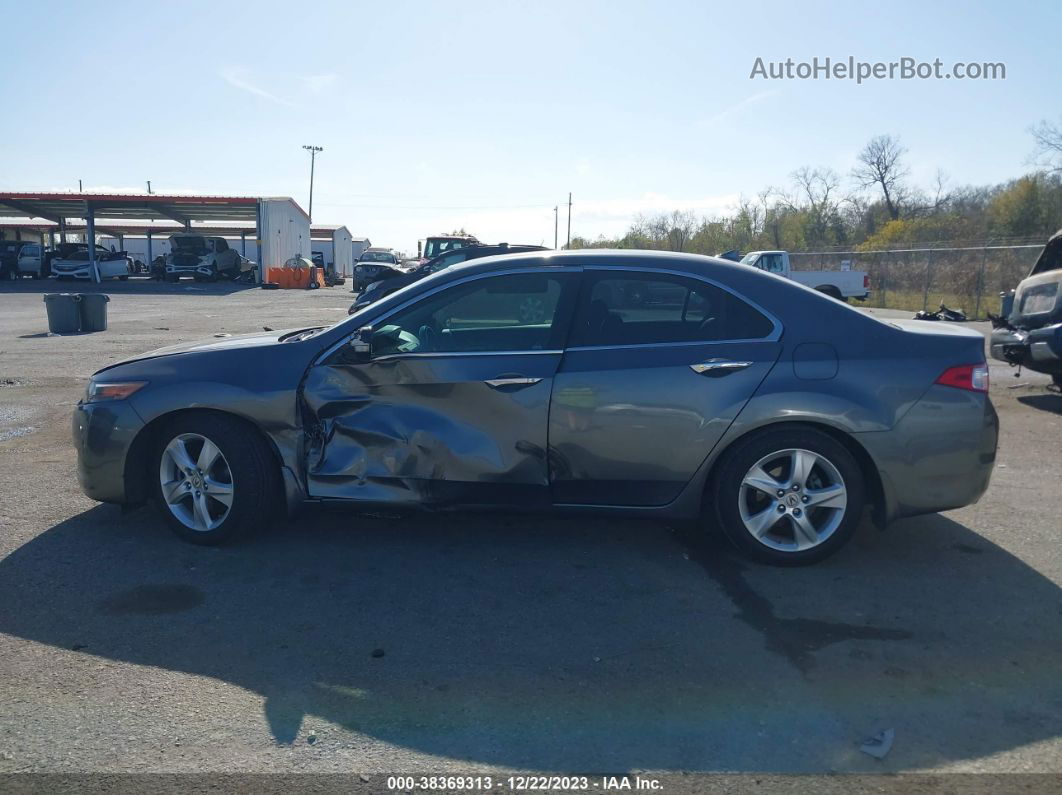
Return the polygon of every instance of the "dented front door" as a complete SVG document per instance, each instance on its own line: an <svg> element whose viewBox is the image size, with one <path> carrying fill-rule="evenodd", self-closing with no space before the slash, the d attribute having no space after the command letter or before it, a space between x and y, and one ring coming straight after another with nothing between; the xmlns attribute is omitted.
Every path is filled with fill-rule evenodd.
<svg viewBox="0 0 1062 795"><path fill-rule="evenodd" d="M309 371L303 390L308 435L306 473L310 496L396 504L444 505L549 503L549 483L546 458L548 413L553 377L560 362L576 274L555 269L549 273L512 273L476 278L439 290L373 323L372 358L365 362L345 344Z"/></svg>

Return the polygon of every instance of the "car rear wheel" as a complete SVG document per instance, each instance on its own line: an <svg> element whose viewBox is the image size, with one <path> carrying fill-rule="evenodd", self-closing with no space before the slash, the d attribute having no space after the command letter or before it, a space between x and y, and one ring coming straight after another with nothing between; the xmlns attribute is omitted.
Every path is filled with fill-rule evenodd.
<svg viewBox="0 0 1062 795"><path fill-rule="evenodd" d="M858 463L844 446L828 434L809 428L768 429L750 437L725 454L715 479L713 499L720 526L727 537L740 551L757 560L774 565L807 565L824 559L838 550L852 535L861 518L864 502L864 480Z"/></svg>
<svg viewBox="0 0 1062 795"><path fill-rule="evenodd" d="M197 544L208 545L223 543L246 531L267 525L274 510L280 487L277 469L265 442L234 420L212 415L192 415L176 419L160 437L156 450L157 478L156 499L171 528L183 539Z"/></svg>

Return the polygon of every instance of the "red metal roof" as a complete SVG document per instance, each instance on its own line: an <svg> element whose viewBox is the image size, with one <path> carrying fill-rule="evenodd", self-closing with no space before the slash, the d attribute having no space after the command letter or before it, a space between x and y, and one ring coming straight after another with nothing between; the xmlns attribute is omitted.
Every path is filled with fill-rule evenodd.
<svg viewBox="0 0 1062 795"><path fill-rule="evenodd" d="M101 219L169 220L183 224L187 221L255 221L258 202L264 199L291 202L303 215L307 214L294 200L287 197L221 196L173 194L139 194L9 191L0 191L0 215L38 217L57 222L59 218L85 218L91 206L95 217Z"/></svg>

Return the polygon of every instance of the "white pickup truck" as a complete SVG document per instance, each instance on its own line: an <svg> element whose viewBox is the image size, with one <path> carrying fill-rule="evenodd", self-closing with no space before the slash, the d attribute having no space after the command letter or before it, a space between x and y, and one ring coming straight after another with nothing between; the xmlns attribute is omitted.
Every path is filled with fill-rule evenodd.
<svg viewBox="0 0 1062 795"><path fill-rule="evenodd" d="M750 252L740 260L740 264L747 265L780 275L812 288L841 301L846 301L850 298L865 300L869 295L869 277L865 272L848 270L828 271L792 271L788 252L776 250Z"/></svg>

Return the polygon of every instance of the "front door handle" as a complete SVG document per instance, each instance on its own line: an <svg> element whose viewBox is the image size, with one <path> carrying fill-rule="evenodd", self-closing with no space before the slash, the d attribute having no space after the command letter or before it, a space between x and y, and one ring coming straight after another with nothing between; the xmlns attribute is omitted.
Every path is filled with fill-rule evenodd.
<svg viewBox="0 0 1062 795"><path fill-rule="evenodd" d="M511 376L508 375L484 381L484 383L492 388L496 389L504 387L517 386L523 387L533 385L538 383L543 379L536 377L530 377L515 375Z"/></svg>
<svg viewBox="0 0 1062 795"><path fill-rule="evenodd" d="M717 377L729 374L733 372L747 368L754 363L750 361L737 361L718 358L689 365L695 373L712 377Z"/></svg>

